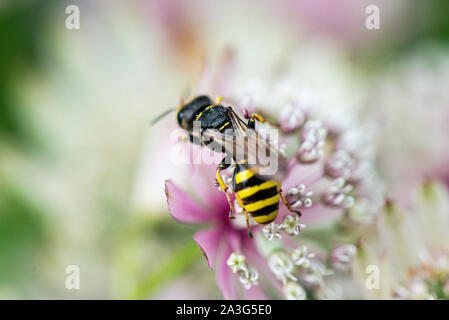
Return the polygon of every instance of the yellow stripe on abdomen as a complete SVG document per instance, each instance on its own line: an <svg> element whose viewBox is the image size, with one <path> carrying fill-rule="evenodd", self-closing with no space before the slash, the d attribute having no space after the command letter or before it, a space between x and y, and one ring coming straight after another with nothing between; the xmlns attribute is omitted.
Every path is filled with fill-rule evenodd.
<svg viewBox="0 0 449 320"><path fill-rule="evenodd" d="M243 170L245 171L238 172L235 177L235 183L238 184L243 182L249 179L253 176L254 176L254 172L251 170Z"/></svg>
<svg viewBox="0 0 449 320"><path fill-rule="evenodd" d="M251 213L264 208L265 207L275 204L279 202L279 196L277 193L276 195L270 198L261 200L253 203L247 204L245 205L245 209L249 212Z"/></svg>
<svg viewBox="0 0 449 320"><path fill-rule="evenodd" d="M241 198L245 198L250 196L254 194L260 190L267 189L277 186L277 183L273 181L269 180L271 181L267 181L257 186L249 187L249 188L238 191L238 193Z"/></svg>
<svg viewBox="0 0 449 320"><path fill-rule="evenodd" d="M276 210L271 213L267 215L265 215L254 217L253 218L256 222L260 224L264 224L272 222L277 216L278 212L278 210Z"/></svg>

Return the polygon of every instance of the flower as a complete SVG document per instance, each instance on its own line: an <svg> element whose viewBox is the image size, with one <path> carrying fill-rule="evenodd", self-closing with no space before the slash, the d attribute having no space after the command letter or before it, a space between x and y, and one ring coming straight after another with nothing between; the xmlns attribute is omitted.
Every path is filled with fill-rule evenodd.
<svg viewBox="0 0 449 320"><path fill-rule="evenodd" d="M327 204L331 206L335 206L337 207L341 206L344 208L351 208L354 203L354 199L351 195L353 188L352 184L347 184L343 177L339 177L333 181L327 191L323 195L323 201Z"/></svg>
<svg viewBox="0 0 449 320"><path fill-rule="evenodd" d="M266 226L262 229L265 236L268 240L271 240L275 238L280 238L282 237L280 233L281 229L281 226L275 223L272 223Z"/></svg>
<svg viewBox="0 0 449 320"><path fill-rule="evenodd" d="M239 297L266 297L266 288L275 288L276 294L288 298L306 298L303 287L307 287L311 295L317 296L318 291L331 292L325 283L325 278L333 273L328 250L317 255L314 244L306 245L300 241L303 228L309 224L314 228L339 223L356 227L362 225L360 221L371 221L382 189L372 168L372 153L366 151L370 136L355 123L339 122L338 118L327 116L319 105L317 95L288 78L274 85L260 79L248 82L248 86L235 86L229 71L228 78L220 82L224 93L222 104L231 106L244 119L251 113L256 112L265 116L266 122L256 124L256 130L262 134L267 128L278 127L282 130L278 146L289 160L287 176L281 181L283 193L289 206L302 212L301 218L281 203L278 215L274 222L265 226L255 224L250 216L251 230L255 237L251 239L246 235L243 210L232 196L236 220L229 220L229 205L224 194L214 185L215 167L222 156L217 154L211 165L195 164L195 174L200 173L203 180L191 178L191 190L197 193L198 202L170 181L166 183L167 200L172 216L179 221L189 223L208 223L212 228L198 231L193 238L203 251L211 268L217 267L217 282L225 298L232 299ZM221 177L231 193L233 189L232 173L233 165L221 172ZM215 87L208 87L206 83L216 83L213 79L208 81L203 78L198 92L216 92ZM211 151L188 144L189 148L206 153ZM364 202L370 210L364 210L356 206ZM353 208L358 208L357 215L352 213ZM227 60L226 65L235 65ZM365 219L352 219L361 216Z"/></svg>
<svg viewBox="0 0 449 320"><path fill-rule="evenodd" d="M301 229L305 228L305 225L299 223L299 217L296 215L286 215L284 219L282 224L281 227L287 234L292 235L298 235L301 230Z"/></svg>
<svg viewBox="0 0 449 320"><path fill-rule="evenodd" d="M239 279L245 289L248 290L250 289L252 285L257 285L259 276L257 270L253 268L248 268L245 260L245 256L234 252L228 257L227 264L231 269L234 274L237 273L239 274Z"/></svg>
<svg viewBox="0 0 449 320"><path fill-rule="evenodd" d="M405 201L414 201L409 197L420 185L424 179L430 178L448 181L449 173L447 164L449 160L449 149L447 145L449 134L447 123L449 119L449 98L447 89L449 85L449 56L446 49L428 45L409 54L400 61L387 69L372 88L364 114L371 119L377 119L377 135L375 141L378 151L378 161L379 171L383 178L389 191L389 196L405 204Z"/></svg>
<svg viewBox="0 0 449 320"><path fill-rule="evenodd" d="M295 208L307 208L311 206L312 204L311 196L313 195L313 191L306 191L306 186L303 184L301 184L296 187L291 188L288 190L287 197L288 201L294 209Z"/></svg>
<svg viewBox="0 0 449 320"><path fill-rule="evenodd" d="M237 299L240 295L247 299L262 299L266 297L258 284L259 272L263 272L264 259L256 248L253 240L248 237L245 227L229 219L229 207L225 195L219 191L213 185L213 171L209 171L212 175L206 176L203 171L208 171L213 166L200 165L192 176L196 190L203 201L201 202L194 200L193 196L180 189L170 180L166 181L165 188L169 210L173 217L177 220L184 223L208 223L210 227L197 232L192 236L201 249L211 269L216 269L217 275L217 282L225 299ZM234 279L238 279L243 286L244 290L239 289ZM257 266L258 270L250 267L249 265Z"/></svg>
<svg viewBox="0 0 449 320"><path fill-rule="evenodd" d="M335 246L331 252L330 257L333 268L337 270L344 271L349 270L355 256L357 250L355 246L351 244L340 244Z"/></svg>
<svg viewBox="0 0 449 320"><path fill-rule="evenodd" d="M245 260L245 258L243 255L235 253L232 253L229 257L227 261L227 265L231 268L232 272L235 273L239 271L246 271L247 273L247 268Z"/></svg>
<svg viewBox="0 0 449 320"><path fill-rule="evenodd" d="M364 235L360 241L355 260L361 287L365 287L366 270L368 266L373 266L379 270L378 288L374 290L365 290L366 297L371 298L396 299L449 299L449 234L447 230L449 223L449 193L444 185L435 181L426 181L415 195L412 207L406 209L400 204L390 201L386 203L382 214L378 218L377 228L371 233Z"/></svg>
<svg viewBox="0 0 449 320"><path fill-rule="evenodd" d="M383 188L373 168L375 151L372 147L373 128L367 124L362 130L363 124L356 121L349 111L345 111L351 121L343 121L339 118L327 113L328 108L320 104L319 95L291 77L287 77L273 85L261 79L249 81L248 85L229 90L229 99L237 109L242 108L266 115L270 119L278 123L282 133L280 148L290 160L289 173L282 185L287 194L288 203L295 209L300 209L303 214L301 221L308 225L330 223L341 219L342 223L352 225L369 223L383 203ZM277 232L266 233L277 238ZM287 213L283 209L283 218Z"/></svg>
<svg viewBox="0 0 449 320"><path fill-rule="evenodd" d="M284 293L288 301L289 300L302 300L306 299L306 293L303 287L295 282L289 282L285 285L284 289Z"/></svg>
<svg viewBox="0 0 449 320"><path fill-rule="evenodd" d="M249 299L257 299L266 298L265 289L267 280L277 293L288 299L301 299L306 298L300 283L303 279L297 274L298 268L308 268L312 265L311 260L317 256L304 245L289 253L273 239L262 237L261 226L251 226L256 239L249 238L246 232L245 225L241 214L234 220L229 220L229 207L225 196L215 188L208 188L207 177L197 170L192 176L192 180L205 201L201 204L170 181L166 181L166 188L167 200L170 212L175 219L184 223L208 223L212 227L196 232L193 237L205 256L210 268L217 268L217 281L225 299L235 299L240 296ZM283 220L283 224L273 223L263 228L278 226L278 231L292 229L296 231L285 233L294 236L299 227L304 228L298 222L297 216L287 215ZM319 283L320 287L324 285L322 277L328 274L319 268L321 262L316 262L317 267L303 277L307 285ZM241 283L242 292L237 285L236 278Z"/></svg>
<svg viewBox="0 0 449 320"><path fill-rule="evenodd" d="M297 281L297 278L292 274L294 267L294 265L291 260L286 253L282 251L272 253L269 259L269 264L270 268L278 279L285 285L289 279L290 280Z"/></svg>
<svg viewBox="0 0 449 320"><path fill-rule="evenodd" d="M302 267L306 268L310 267L311 263L311 259L315 257L315 255L313 252L309 252L307 246L303 246L299 248L294 250L291 255L294 264L298 266L302 266Z"/></svg>

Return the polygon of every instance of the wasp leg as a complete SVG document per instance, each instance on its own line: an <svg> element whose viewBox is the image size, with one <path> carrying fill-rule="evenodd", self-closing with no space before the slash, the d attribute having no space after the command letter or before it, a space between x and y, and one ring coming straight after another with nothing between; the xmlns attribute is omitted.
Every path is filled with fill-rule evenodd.
<svg viewBox="0 0 449 320"><path fill-rule="evenodd" d="M282 192L281 185L280 181L278 184L278 191L281 198L283 202L290 212L295 213L300 217L302 215L300 211L296 210L295 210L289 205L284 196Z"/></svg>
<svg viewBox="0 0 449 320"><path fill-rule="evenodd" d="M228 189L227 185L224 182L221 176L220 172L230 166L232 158L228 156L226 156L219 164L216 171L216 178L219 185L221 189L225 192L230 208L230 219L234 219L236 217L233 215L234 209L233 204L229 195L227 191Z"/></svg>
<svg viewBox="0 0 449 320"><path fill-rule="evenodd" d="M256 120L257 121L261 123L266 123L274 127L279 127L279 125L278 124L271 121L265 119L262 115L254 113L249 116L248 122L247 124L249 128L254 129L255 129L256 124Z"/></svg>
<svg viewBox="0 0 449 320"><path fill-rule="evenodd" d="M255 129L256 121L256 120L262 123L266 122L264 118L260 115L254 113L253 115L252 113L248 120L248 127L254 130Z"/></svg>
<svg viewBox="0 0 449 320"><path fill-rule="evenodd" d="M251 239L253 236L253 235L250 229L249 219L249 215L246 209L245 208L243 202L237 192L236 194L236 198L238 203L243 210L245 214L247 229L248 235Z"/></svg>

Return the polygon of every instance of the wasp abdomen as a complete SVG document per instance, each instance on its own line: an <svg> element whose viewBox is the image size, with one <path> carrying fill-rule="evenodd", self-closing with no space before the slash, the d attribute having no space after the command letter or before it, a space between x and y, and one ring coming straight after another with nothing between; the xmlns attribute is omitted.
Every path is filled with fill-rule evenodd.
<svg viewBox="0 0 449 320"><path fill-rule="evenodd" d="M241 204L244 208L253 218L257 222L261 224L267 224L272 222L277 216L279 209L279 194L278 183L272 180L265 180L258 176L251 170L240 164L236 166L234 174L234 189L238 196L241 200Z"/></svg>

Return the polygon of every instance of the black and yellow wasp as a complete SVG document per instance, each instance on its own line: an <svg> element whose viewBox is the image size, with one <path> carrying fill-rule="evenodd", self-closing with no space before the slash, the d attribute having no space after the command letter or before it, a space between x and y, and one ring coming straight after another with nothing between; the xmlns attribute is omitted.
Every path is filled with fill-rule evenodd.
<svg viewBox="0 0 449 320"><path fill-rule="evenodd" d="M223 152L227 155L218 165L216 172L216 179L221 189L225 192L230 208L230 218L234 218L234 207L229 192L228 187L224 182L221 175L221 171L229 168L231 164L235 165L232 179L235 196L238 203L245 213L248 234L252 237L249 224L248 213L257 223L264 224L271 223L277 217L279 209L279 197L290 211L301 215L301 213L292 209L283 195L280 182L287 172L287 160L274 145L259 135L255 129L256 122L266 122L262 116L255 114L248 116L248 121L244 122L234 111L231 107L226 107L220 104L221 97L217 97L216 104L208 96L202 95L193 98L176 109L178 111L177 118L179 125L188 132L189 140L194 143L206 146L218 152ZM277 170L269 174L263 174L270 164L262 164L257 155L261 150L277 162ZM194 127L195 120L198 124L199 132L195 132ZM161 118L164 114L156 119L153 123Z"/></svg>

